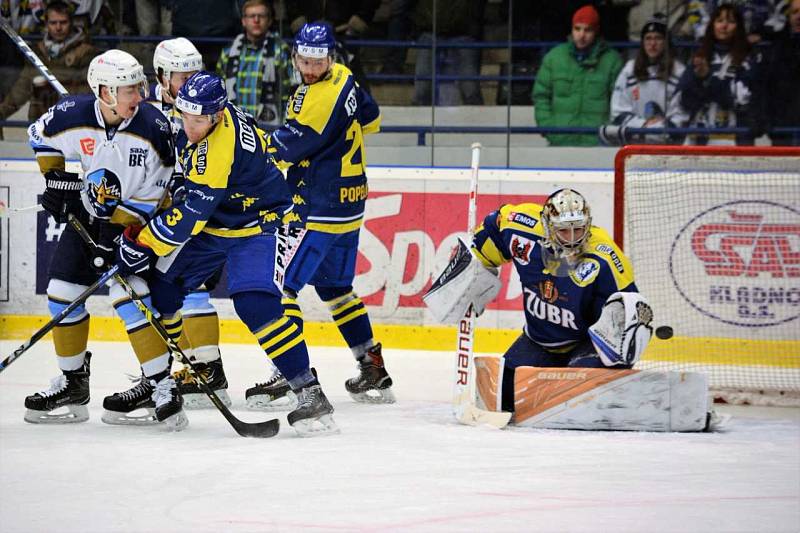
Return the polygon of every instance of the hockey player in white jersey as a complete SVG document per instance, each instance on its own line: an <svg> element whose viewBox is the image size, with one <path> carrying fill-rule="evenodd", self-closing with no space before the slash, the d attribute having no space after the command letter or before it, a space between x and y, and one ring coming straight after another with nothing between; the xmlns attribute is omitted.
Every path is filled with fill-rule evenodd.
<svg viewBox="0 0 800 533"><path fill-rule="evenodd" d="M684 63L675 58L669 46L666 22L662 18L654 17L641 30L641 45L635 58L628 61L617 78L611 100L611 124L600 126L600 138L606 144L614 146L632 143L657 143L678 142L680 138L663 134L631 135L627 132L631 128L650 128L683 127L688 120L688 116L679 104L679 99L675 96L679 79L685 69Z"/></svg>
<svg viewBox="0 0 800 533"><path fill-rule="evenodd" d="M72 214L83 222L100 247L93 253L69 224L63 231L48 273L49 282L47 291L51 315L57 314L99 277L97 270L110 267L117 245L115 241L126 225L146 223L164 198L174 166L174 149L169 125L162 114L151 106L141 106L146 90L146 80L142 66L129 53L111 49L93 59L88 70L88 81L94 95L67 96L29 127L29 139L46 182L41 205L61 224ZM114 283L110 292L116 311L122 318L145 377L133 390L105 398L103 420L115 424L137 408L147 408L157 421L163 421L176 430L187 424L176 383L169 373L170 357L164 354L164 342L121 288ZM86 351L89 329L89 312L81 305L53 330L54 344L61 375L54 379L48 389L27 397L25 420L29 422L81 422L88 419L90 353ZM128 280L140 296L149 303L148 287L143 279L132 275ZM84 174L65 172L65 159L79 159ZM133 422L152 423L153 416L149 414ZM66 414L53 413L64 407Z"/></svg>
<svg viewBox="0 0 800 533"><path fill-rule="evenodd" d="M181 115L174 105L179 90L193 74L203 69L203 57L189 39L181 37L162 41L156 46L153 58L153 67L156 74L156 83L151 85L147 101L158 108L170 122L176 149L176 166L170 186L173 203L180 200L185 182L180 164L180 154L186 144ZM183 336L179 343L195 364L196 369L203 374L209 386L228 407L232 404L227 392L228 384L224 371L219 346L219 317L211 302L209 292L217 285L221 274L221 270L212 275L201 287L187 295L181 310L183 325ZM199 388L187 368L183 367L173 374L187 408L213 406L206 395Z"/></svg>

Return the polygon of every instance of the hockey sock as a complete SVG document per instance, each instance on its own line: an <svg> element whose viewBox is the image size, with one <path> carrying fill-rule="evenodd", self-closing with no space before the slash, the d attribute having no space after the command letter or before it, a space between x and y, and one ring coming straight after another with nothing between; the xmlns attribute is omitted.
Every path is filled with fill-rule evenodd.
<svg viewBox="0 0 800 533"><path fill-rule="evenodd" d="M81 305L60 322L52 331L55 350L58 357L59 369L66 371L79 370L83 365L89 334L89 322L90 316L84 305ZM48 306L51 316L55 316L62 311L79 295L85 290L86 286L66 282L52 278L48 286Z"/></svg>
<svg viewBox="0 0 800 533"><path fill-rule="evenodd" d="M302 311L296 299L291 297L284 297L281 301L284 308L284 315L290 318L302 331L303 325L303 318Z"/></svg>
<svg viewBox="0 0 800 533"><path fill-rule="evenodd" d="M270 292L249 292L237 293L232 296L237 313L257 339L259 344L281 373L290 383L303 372L308 370L309 360L307 349L301 330L296 323L284 314L280 299Z"/></svg>
<svg viewBox="0 0 800 533"><path fill-rule="evenodd" d="M336 289L318 288L317 292L329 308L334 322L339 329L346 342L356 357L363 356L364 350L360 349L367 344L372 345L373 334L367 310L362 300L351 290L342 295L331 297ZM355 352L358 347L360 352Z"/></svg>
<svg viewBox="0 0 800 533"><path fill-rule="evenodd" d="M127 295L115 300L113 304L119 316L123 319L130 342L145 374L149 376L169 366L170 360L166 345L156 330ZM153 309L150 297L145 291L146 285L142 291L142 286L136 289L142 300L149 308ZM180 335L180 316L177 324L171 324L172 329ZM154 310L154 315L159 318L158 312Z"/></svg>
<svg viewBox="0 0 800 533"><path fill-rule="evenodd" d="M183 331L185 340L191 348L192 361L207 363L220 358L219 342L220 335L219 316L210 301L210 294L206 291L197 291L187 295L184 301L181 310L184 326Z"/></svg>

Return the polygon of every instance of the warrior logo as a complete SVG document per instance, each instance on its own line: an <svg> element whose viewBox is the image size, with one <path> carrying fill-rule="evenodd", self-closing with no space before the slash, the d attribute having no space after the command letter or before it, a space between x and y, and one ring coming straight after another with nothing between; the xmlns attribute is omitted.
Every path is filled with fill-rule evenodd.
<svg viewBox="0 0 800 533"><path fill-rule="evenodd" d="M88 198L98 216L104 218L110 217L121 199L121 186L119 178L111 171L107 169L101 168L90 173L85 177L89 185L88 190Z"/></svg>
<svg viewBox="0 0 800 533"><path fill-rule="evenodd" d="M702 314L728 324L753 327L771 326L795 320L800 314L800 288L796 280L800 277L800 212L796 207L769 201L752 201L738 200L713 207L697 215L682 228L672 244L669 265L675 287L687 302Z"/></svg>
<svg viewBox="0 0 800 533"><path fill-rule="evenodd" d="M527 238L518 236L514 236L510 244L510 251L513 259L522 265L527 265L530 263L531 253L535 243Z"/></svg>

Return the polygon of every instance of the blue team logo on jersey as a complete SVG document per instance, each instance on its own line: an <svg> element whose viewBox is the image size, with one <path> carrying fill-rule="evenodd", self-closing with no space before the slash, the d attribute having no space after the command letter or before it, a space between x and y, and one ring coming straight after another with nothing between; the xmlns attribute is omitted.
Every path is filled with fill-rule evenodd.
<svg viewBox="0 0 800 533"><path fill-rule="evenodd" d="M573 282L579 286L584 287L590 285L597 277L600 271L600 264L596 259L584 258L569 274Z"/></svg>
<svg viewBox="0 0 800 533"><path fill-rule="evenodd" d="M98 217L109 218L118 204L119 205L121 198L121 184L119 178L109 169L102 168L91 172L85 177L89 184L88 191L88 197Z"/></svg>

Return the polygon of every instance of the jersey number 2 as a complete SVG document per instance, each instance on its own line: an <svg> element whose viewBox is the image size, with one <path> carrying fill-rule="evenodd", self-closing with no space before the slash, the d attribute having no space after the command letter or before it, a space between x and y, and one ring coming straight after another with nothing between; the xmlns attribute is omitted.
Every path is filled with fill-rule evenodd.
<svg viewBox="0 0 800 533"><path fill-rule="evenodd" d="M361 126L357 120L354 120L346 133L346 141L351 141L350 147L346 154L342 157L341 164L341 177L351 177L360 176L365 173L363 153L362 154L363 136ZM358 162L354 163L353 159L358 153Z"/></svg>

